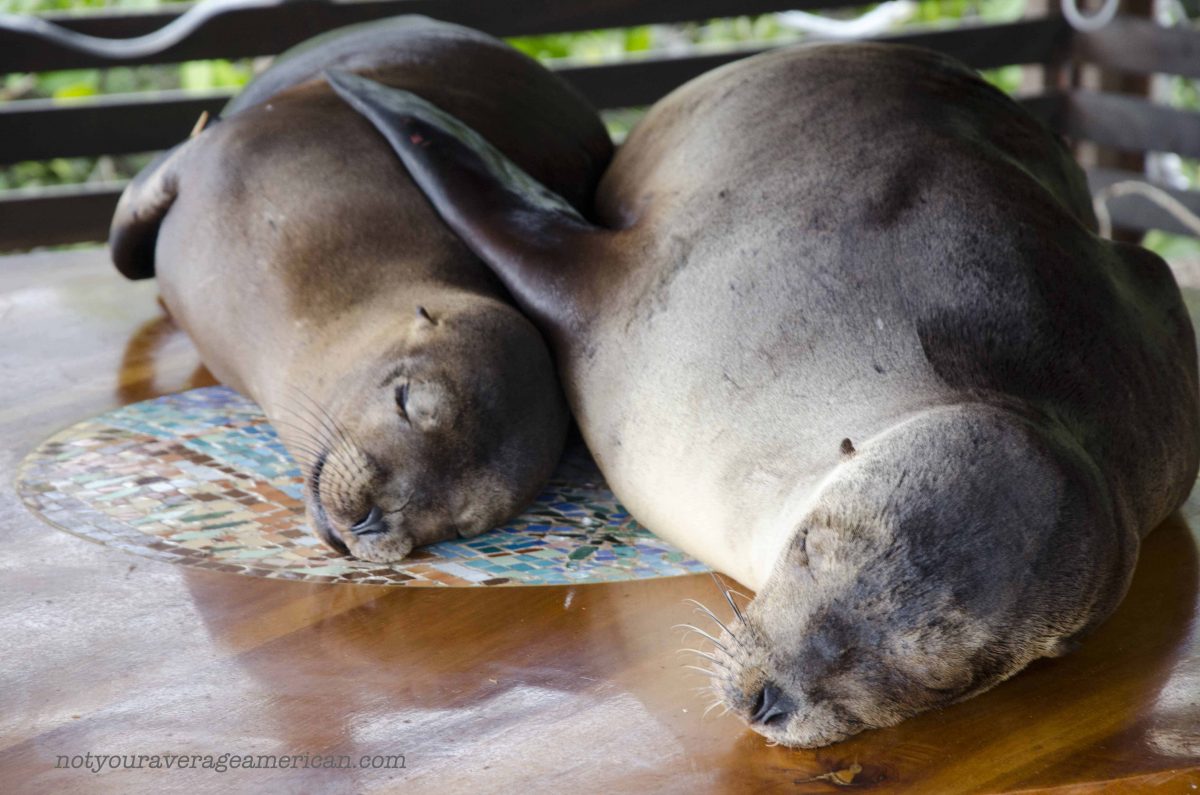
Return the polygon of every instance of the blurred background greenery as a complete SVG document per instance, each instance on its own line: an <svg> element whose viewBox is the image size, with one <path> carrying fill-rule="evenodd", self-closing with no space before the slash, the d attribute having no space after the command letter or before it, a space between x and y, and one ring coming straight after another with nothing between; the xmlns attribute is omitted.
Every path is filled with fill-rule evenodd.
<svg viewBox="0 0 1200 795"><path fill-rule="evenodd" d="M652 25L633 28L515 38L508 40L517 48L549 64L566 62L588 64L648 55L711 51L802 40L805 34L787 26L778 14L675 25ZM231 91L240 88L271 62L268 58L194 61L172 65L58 71L35 74L19 73L0 76L0 102L27 100L82 102L99 95L176 90L196 92ZM0 190L128 179L148 161L151 154L92 158L62 158L0 167ZM1000 22L1018 19L1024 12L1027 0L918 0L912 16L897 29L959 24L964 21ZM0 0L0 13L88 12L102 9L147 10L171 4L171 0ZM1153 232L1145 240L1149 246L1176 261L1188 260L1200 267L1200 241ZM1167 100L1176 106L1200 110L1200 93L1194 80L1172 79ZM606 111L604 117L615 137L621 138L641 115L641 108ZM1019 66L984 73L986 78L1010 93L1020 87L1021 73ZM1177 161L1172 164L1177 186L1200 184L1197 161ZM853 18L875 6L830 11L828 16Z"/></svg>

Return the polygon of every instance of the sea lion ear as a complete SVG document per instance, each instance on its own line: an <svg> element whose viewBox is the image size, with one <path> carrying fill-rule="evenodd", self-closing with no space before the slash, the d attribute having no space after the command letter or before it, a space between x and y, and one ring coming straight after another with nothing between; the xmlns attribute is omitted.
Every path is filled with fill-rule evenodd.
<svg viewBox="0 0 1200 795"><path fill-rule="evenodd" d="M335 91L354 109L368 119L388 141L445 222L494 271L530 316L554 326L579 315L570 295L564 294L563 269L582 267L582 253L588 241L611 233L587 222L567 201L535 180L469 126L409 91L392 88L351 73L330 70L324 75Z"/></svg>
<svg viewBox="0 0 1200 795"><path fill-rule="evenodd" d="M155 276L154 252L160 225L177 195L180 167L191 140L161 154L141 171L124 190L118 202L110 228L109 243L111 257L118 271L130 279L145 279Z"/></svg>

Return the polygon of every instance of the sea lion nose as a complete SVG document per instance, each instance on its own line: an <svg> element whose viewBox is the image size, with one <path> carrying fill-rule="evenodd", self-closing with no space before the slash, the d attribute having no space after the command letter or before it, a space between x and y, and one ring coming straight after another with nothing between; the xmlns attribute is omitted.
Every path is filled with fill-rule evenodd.
<svg viewBox="0 0 1200 795"><path fill-rule="evenodd" d="M767 680L763 685L754 704L754 710L750 717L750 723L768 726L785 719L791 712L790 707L780 688Z"/></svg>
<svg viewBox="0 0 1200 795"><path fill-rule="evenodd" d="M384 524L382 510L377 506L372 506L368 513L362 518L350 527L351 532L356 536L360 537L370 535L383 533L387 531L386 525Z"/></svg>

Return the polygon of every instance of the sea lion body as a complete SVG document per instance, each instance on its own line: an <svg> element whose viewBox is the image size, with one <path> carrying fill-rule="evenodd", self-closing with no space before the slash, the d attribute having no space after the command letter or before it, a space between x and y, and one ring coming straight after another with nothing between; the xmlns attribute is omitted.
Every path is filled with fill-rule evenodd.
<svg viewBox="0 0 1200 795"><path fill-rule="evenodd" d="M1165 519L1189 493L1197 460L1193 334L1166 264L1145 250L1098 240L1084 176L1053 136L975 74L931 52L866 45L792 49L717 70L684 86L656 105L623 145L596 195L601 223L624 230L620 248L638 252L619 288L594 275L580 279L600 302L584 334L564 340L563 370L576 417L608 479L635 516L756 590L762 589L792 531L785 516L765 514L762 505L793 512L843 460L842 438L856 448L921 411L958 404L1019 405L1056 415L1110 479L1129 531L1139 538ZM620 400L607 396L612 383L627 391Z"/></svg>
<svg viewBox="0 0 1200 795"><path fill-rule="evenodd" d="M545 344L474 255L446 228L373 129L334 95L319 73L330 66L360 71L386 83L414 91L472 118L518 160L586 206L612 147L597 116L576 93L533 61L485 34L421 18L407 17L350 28L321 37L284 57L229 104L224 118L149 167L127 191L113 224L114 261L129 276L156 275L172 317L191 335L213 375L259 402L297 459L304 462L310 520L327 541L370 560L399 560L415 545L482 531L514 515L537 493L560 453L568 417Z"/></svg>
<svg viewBox="0 0 1200 795"><path fill-rule="evenodd" d="M493 269L552 342L573 414L609 483L639 522L756 590L755 599L715 639L709 658L716 694L765 737L790 745L818 746L974 695L1041 657L1061 654L1114 610L1128 586L1140 539L1182 502L1196 478L1200 444L1195 340L1177 288L1165 264L1147 251L1097 238L1082 175L1060 142L1007 97L954 60L916 48L871 44L796 47L734 63L687 84L656 105L625 141L597 192L597 227L510 165L480 137L428 103L350 78L333 80L340 93L378 125L446 220Z"/></svg>

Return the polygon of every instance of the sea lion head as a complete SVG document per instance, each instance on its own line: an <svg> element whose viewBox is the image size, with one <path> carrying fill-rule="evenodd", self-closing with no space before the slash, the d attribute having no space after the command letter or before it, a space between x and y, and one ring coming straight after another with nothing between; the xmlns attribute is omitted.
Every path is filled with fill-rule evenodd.
<svg viewBox="0 0 1200 795"><path fill-rule="evenodd" d="M1064 432L1054 432L1053 424L979 405L929 410L859 445L842 445L843 459L802 513L792 537L757 596L720 635L713 653L713 686L719 698L758 733L788 746L813 747L835 742L864 729L889 726L922 711L950 704L990 688L1037 658L1065 653L1077 637L1113 610L1126 589L1136 553L1136 534L1119 534L1112 501L1096 467Z"/></svg>
<svg viewBox="0 0 1200 795"><path fill-rule="evenodd" d="M551 473L563 448L568 415L548 349L533 326L515 309L493 298L443 291L417 305L397 309L390 324L371 312L362 323L363 333L348 345L355 353L319 367L322 379L311 395L301 390L279 403L288 409L280 423L285 442L305 463L305 498L310 524L331 547L372 562L400 561L416 546L456 537L470 537L504 522L532 500Z"/></svg>

